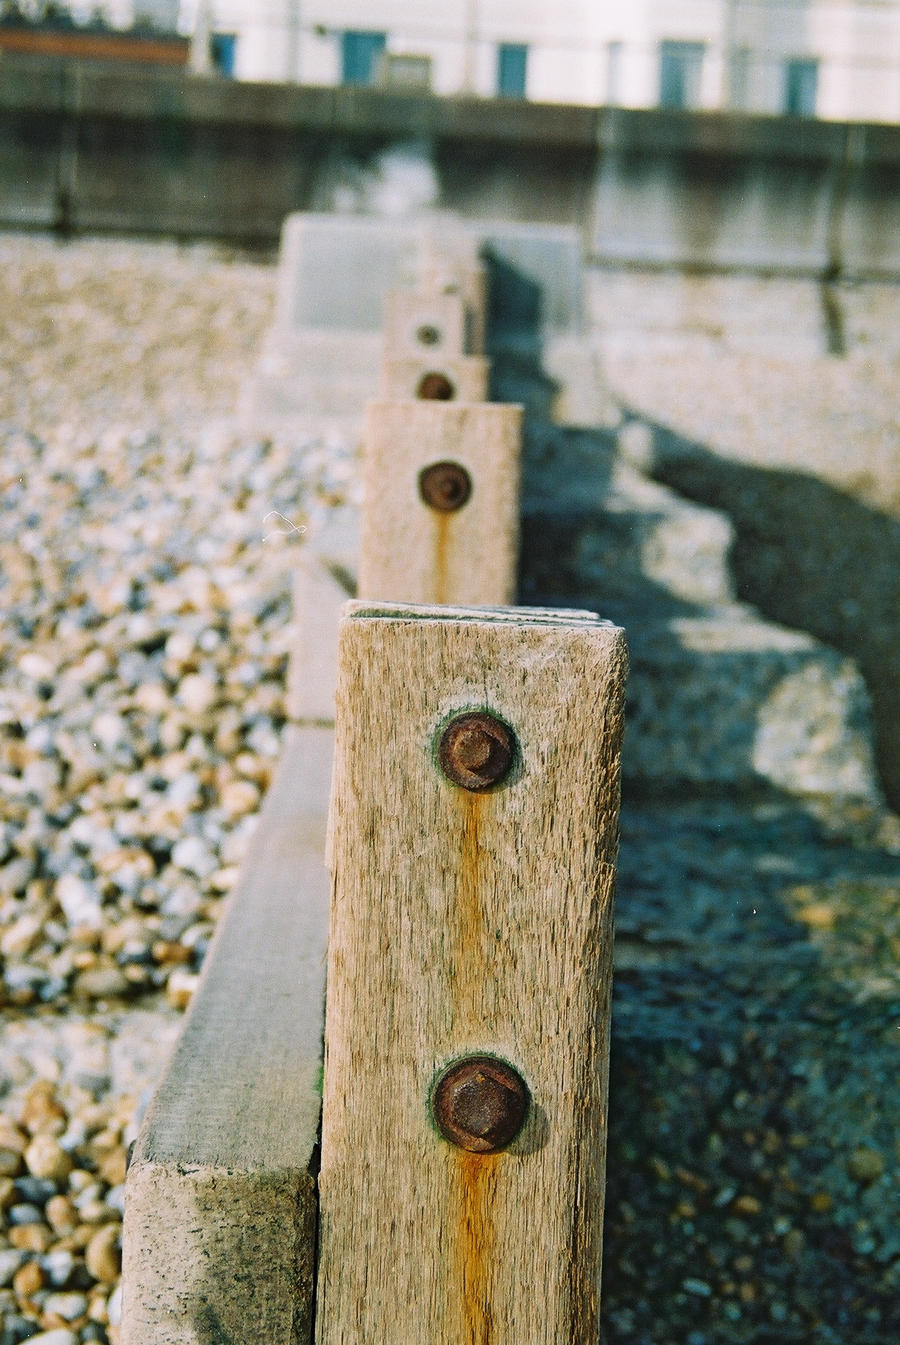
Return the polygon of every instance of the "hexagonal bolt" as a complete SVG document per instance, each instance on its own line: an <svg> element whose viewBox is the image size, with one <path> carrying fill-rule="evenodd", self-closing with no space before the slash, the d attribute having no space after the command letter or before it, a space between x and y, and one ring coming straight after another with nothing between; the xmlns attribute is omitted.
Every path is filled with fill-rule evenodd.
<svg viewBox="0 0 900 1345"><path fill-rule="evenodd" d="M446 375L437 371L431 371L424 374L417 385L416 394L417 399L450 401L455 397L455 386Z"/></svg>
<svg viewBox="0 0 900 1345"><path fill-rule="evenodd" d="M498 1153L512 1143L524 1124L530 1104L529 1089L518 1072L505 1062L490 1056L471 1056L454 1063L441 1074L432 1090L431 1103L432 1113L439 1130L445 1139L463 1149L477 1153Z"/></svg>
<svg viewBox="0 0 900 1345"><path fill-rule="evenodd" d="M515 741L511 730L496 717L487 712L479 711L456 716L443 730L438 745L438 758L441 769L447 778L462 788L476 792L484 791L501 782L511 767L515 750Z"/></svg>
<svg viewBox="0 0 900 1345"><path fill-rule="evenodd" d="M415 333L416 340L422 345L427 346L433 346L439 344L442 338L442 334L441 329L433 325L425 323L417 327Z"/></svg>
<svg viewBox="0 0 900 1345"><path fill-rule="evenodd" d="M464 506L469 499L472 491L472 482L468 471L460 464L450 461L441 461L425 467L419 474L418 482L420 498L431 508L439 512L454 512Z"/></svg>

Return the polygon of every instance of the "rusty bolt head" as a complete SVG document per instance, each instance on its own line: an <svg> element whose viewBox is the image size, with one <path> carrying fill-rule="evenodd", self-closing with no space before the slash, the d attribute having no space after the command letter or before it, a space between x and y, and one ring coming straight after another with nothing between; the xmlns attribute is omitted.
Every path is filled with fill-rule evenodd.
<svg viewBox="0 0 900 1345"><path fill-rule="evenodd" d="M433 346L438 344L441 340L442 335L439 328L430 324L422 324L416 330L415 335L418 342L423 345L428 346Z"/></svg>
<svg viewBox="0 0 900 1345"><path fill-rule="evenodd" d="M425 373L419 382L416 393L417 398L429 400L452 400L455 395L454 385L446 375L437 371L433 371Z"/></svg>
<svg viewBox="0 0 900 1345"><path fill-rule="evenodd" d="M423 501L432 508L440 512L453 512L463 507L470 497L472 489L471 477L466 469L459 464L451 461L441 461L424 468L419 475L419 492Z"/></svg>
<svg viewBox="0 0 900 1345"><path fill-rule="evenodd" d="M432 1110L438 1128L446 1140L468 1151L478 1153L495 1153L507 1147L520 1131L526 1117L530 1101L529 1091L521 1076L509 1064L489 1056L473 1056L457 1062L445 1070L436 1083L432 1095Z"/></svg>
<svg viewBox="0 0 900 1345"><path fill-rule="evenodd" d="M509 771L514 756L514 740L511 731L497 718L485 711L461 714L452 720L443 731L438 746L438 757L442 772L456 784L470 791L484 791L501 781Z"/></svg>

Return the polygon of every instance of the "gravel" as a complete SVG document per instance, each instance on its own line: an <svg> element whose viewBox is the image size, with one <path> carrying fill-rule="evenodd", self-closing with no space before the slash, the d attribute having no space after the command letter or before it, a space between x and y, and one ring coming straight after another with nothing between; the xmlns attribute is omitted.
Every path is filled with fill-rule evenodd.
<svg viewBox="0 0 900 1345"><path fill-rule="evenodd" d="M8 1007L103 1001L163 990L177 970L181 988L199 966L250 836L279 748L285 667L291 642L290 569L303 533L263 523L273 509L301 531L319 506L342 491L352 465L342 444L258 441L239 434L220 412L234 399L251 347L270 308L272 271L245 262L217 263L208 249L92 242L62 247L42 241L6 239L0 313L6 313L0 405L4 471L0 545L5 622L1 637L0 773L5 801L0 828L0 924L4 965L0 1002Z"/></svg>
<svg viewBox="0 0 900 1345"><path fill-rule="evenodd" d="M43 238L0 237L0 599L5 617L0 632L0 1011L4 1016L0 1064L0 1340L99 1341L115 1336L115 1291L126 1149L135 1132L135 1116L164 1060L250 837L278 754L284 719L284 675L291 642L291 577L303 531L346 493L354 464L346 444L309 438L260 440L241 432L232 416L238 392L273 306L273 268L202 246L92 240L63 245Z"/></svg>

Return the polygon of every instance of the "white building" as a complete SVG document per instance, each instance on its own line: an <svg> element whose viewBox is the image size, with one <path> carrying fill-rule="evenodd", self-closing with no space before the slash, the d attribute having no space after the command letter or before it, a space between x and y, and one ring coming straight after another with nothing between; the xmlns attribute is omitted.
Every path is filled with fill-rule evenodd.
<svg viewBox="0 0 900 1345"><path fill-rule="evenodd" d="M727 108L756 113L791 113L843 120L900 121L900 0L379 0L180 0L180 31L197 34L194 66L254 81L292 81L318 85L387 83L426 86L441 95L522 96L538 101L641 107ZM107 0L105 8L120 20L125 11L170 10L178 0Z"/></svg>

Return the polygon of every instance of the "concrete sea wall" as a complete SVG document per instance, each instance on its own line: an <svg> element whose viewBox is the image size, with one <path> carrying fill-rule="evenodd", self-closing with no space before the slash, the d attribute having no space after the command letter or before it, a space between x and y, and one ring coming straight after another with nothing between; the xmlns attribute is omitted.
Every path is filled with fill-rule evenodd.
<svg viewBox="0 0 900 1345"><path fill-rule="evenodd" d="M53 60L6 56L0 63L0 225L77 232L109 231L227 239L242 244L275 244L283 217L292 210L332 208L390 147L416 142L434 171L434 204L477 218L518 218L580 226L588 256L599 262L625 266L728 270L892 279L900 275L900 137L897 127L758 117L528 104L513 100L451 99L367 89L256 85Z"/></svg>

